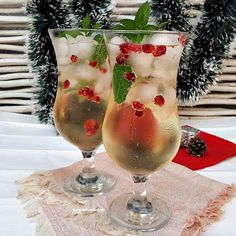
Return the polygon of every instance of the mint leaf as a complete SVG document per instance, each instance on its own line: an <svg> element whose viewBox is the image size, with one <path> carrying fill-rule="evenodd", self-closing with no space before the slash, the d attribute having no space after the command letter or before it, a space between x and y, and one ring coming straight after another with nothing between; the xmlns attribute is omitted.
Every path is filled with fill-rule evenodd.
<svg viewBox="0 0 236 236"><path fill-rule="evenodd" d="M127 28L125 26L121 25L116 25L116 27L115 25L113 29L116 30L127 30Z"/></svg>
<svg viewBox="0 0 236 236"><path fill-rule="evenodd" d="M156 27L156 29L161 29L169 23L170 23L171 20L164 22L160 22Z"/></svg>
<svg viewBox="0 0 236 236"><path fill-rule="evenodd" d="M89 29L90 29L91 25L91 20L89 15L87 13L85 17L81 22L82 28Z"/></svg>
<svg viewBox="0 0 236 236"><path fill-rule="evenodd" d="M148 2L146 2L142 4L138 10L135 16L135 22L137 29L142 29L143 27L143 26L147 25L149 19L150 13L151 10Z"/></svg>
<svg viewBox="0 0 236 236"><path fill-rule="evenodd" d="M99 29L103 26L99 23L95 23L95 26L94 24L93 29Z"/></svg>
<svg viewBox="0 0 236 236"><path fill-rule="evenodd" d="M96 47L90 59L93 61L96 61L97 63L96 67L101 67L105 62L107 58L108 53L107 50L104 40L104 39L102 35L97 35L93 38L98 42L98 46L97 44Z"/></svg>
<svg viewBox="0 0 236 236"><path fill-rule="evenodd" d="M59 32L57 37L66 37L66 35L70 35L71 37L75 38L79 35L82 35L82 33L78 31L61 31L63 32Z"/></svg>
<svg viewBox="0 0 236 236"><path fill-rule="evenodd" d="M121 65L116 63L113 70L113 89L115 102L119 104L123 103L125 101L128 91L131 86L132 82L128 81L125 77L125 73L128 72L132 72L131 66L127 65Z"/></svg>
<svg viewBox="0 0 236 236"><path fill-rule="evenodd" d="M131 30L135 28L136 26L136 24L134 20L128 19L123 19L118 23L121 23L126 29L130 29Z"/></svg>
<svg viewBox="0 0 236 236"><path fill-rule="evenodd" d="M144 28L144 30L157 30L157 27L154 25L146 25Z"/></svg>

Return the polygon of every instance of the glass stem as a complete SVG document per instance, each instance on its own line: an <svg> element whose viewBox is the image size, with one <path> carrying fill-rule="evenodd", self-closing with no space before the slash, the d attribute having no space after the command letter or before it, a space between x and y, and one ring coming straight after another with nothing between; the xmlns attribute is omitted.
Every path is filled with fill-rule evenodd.
<svg viewBox="0 0 236 236"><path fill-rule="evenodd" d="M128 201L127 206L128 209L135 213L143 214L147 214L153 211L152 203L147 200L147 177L145 176L133 176L134 185L133 186L133 194L132 198Z"/></svg>
<svg viewBox="0 0 236 236"><path fill-rule="evenodd" d="M92 151L87 151L89 152L82 152L83 156L83 166L82 170L77 177L77 181L81 184L87 184L94 183L96 182L98 178L96 172L95 166L94 153L96 152Z"/></svg>

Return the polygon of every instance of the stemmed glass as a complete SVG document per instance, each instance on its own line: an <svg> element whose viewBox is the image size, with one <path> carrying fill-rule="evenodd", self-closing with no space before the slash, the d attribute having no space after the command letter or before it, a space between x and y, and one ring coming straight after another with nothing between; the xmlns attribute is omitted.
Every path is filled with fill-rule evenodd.
<svg viewBox="0 0 236 236"><path fill-rule="evenodd" d="M70 176L70 172L64 182L64 189L68 192L84 197L90 197L102 194L109 191L113 188L115 181L112 176L106 173L97 172L95 168L94 154L96 150L102 143L102 127L111 86L109 67L106 48L103 38L102 31L97 30L75 29L53 29L49 31L55 51L58 68L58 86L54 108L54 119L55 125L59 133L68 141L77 147L82 151L83 159L83 167L79 170L77 176Z"/></svg>
<svg viewBox="0 0 236 236"><path fill-rule="evenodd" d="M147 195L147 181L150 175L155 171L161 168L173 159L178 149L180 142L180 135L181 131L179 123L176 99L176 79L179 62L186 39L184 35L176 32L140 31L136 30L132 31L106 31L105 34L112 74L113 74L113 91L110 97L102 129L103 135L103 142L106 150L111 159L118 165L128 171L132 176L134 184L133 193L128 193L118 197L114 200L110 206L110 217L117 223L128 228L143 231L154 231L164 226L169 220L171 216L171 212L165 202L157 198L152 198Z"/></svg>

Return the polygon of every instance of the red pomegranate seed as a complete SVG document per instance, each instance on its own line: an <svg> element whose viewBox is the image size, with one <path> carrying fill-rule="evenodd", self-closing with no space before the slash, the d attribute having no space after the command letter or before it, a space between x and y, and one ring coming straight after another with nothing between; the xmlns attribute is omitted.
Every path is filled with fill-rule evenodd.
<svg viewBox="0 0 236 236"><path fill-rule="evenodd" d="M89 64L89 66L94 67L96 67L97 63L97 61L91 61Z"/></svg>
<svg viewBox="0 0 236 236"><path fill-rule="evenodd" d="M132 106L134 110L143 111L144 109L144 104L138 101L133 101Z"/></svg>
<svg viewBox="0 0 236 236"><path fill-rule="evenodd" d="M66 89L70 87L70 81L69 80L65 80L63 83L63 88Z"/></svg>
<svg viewBox="0 0 236 236"><path fill-rule="evenodd" d="M96 103L100 103L101 99L99 96L96 95L93 97L93 101Z"/></svg>
<svg viewBox="0 0 236 236"><path fill-rule="evenodd" d="M180 42L182 46L185 46L187 43L187 38L184 34L180 34L178 41Z"/></svg>
<svg viewBox="0 0 236 236"><path fill-rule="evenodd" d="M84 128L86 132L87 135L90 136L95 135L97 130L99 127L99 125L96 120L92 119L89 119L85 121L84 124Z"/></svg>
<svg viewBox="0 0 236 236"><path fill-rule="evenodd" d="M135 82L136 78L135 74L131 72L126 72L125 75L126 80L133 82Z"/></svg>
<svg viewBox="0 0 236 236"><path fill-rule="evenodd" d="M119 54L116 58L117 63L120 64L124 64L127 57L127 55L120 53L122 54Z"/></svg>
<svg viewBox="0 0 236 236"><path fill-rule="evenodd" d="M120 45L120 51L124 54L129 54L130 50L130 44L128 43L124 43Z"/></svg>
<svg viewBox="0 0 236 236"><path fill-rule="evenodd" d="M88 87L84 87L80 89L79 90L78 92L79 94L80 95L90 98L89 99L93 97L94 95L94 93L92 89Z"/></svg>
<svg viewBox="0 0 236 236"><path fill-rule="evenodd" d="M154 102L155 104L159 106L163 106L165 102L165 100L163 96L161 95L157 95L156 97L155 95Z"/></svg>
<svg viewBox="0 0 236 236"><path fill-rule="evenodd" d="M129 49L131 50L129 51L136 52L141 52L142 50L142 45L138 44L130 44Z"/></svg>
<svg viewBox="0 0 236 236"><path fill-rule="evenodd" d="M162 45L158 45L160 46L155 46L155 50L153 52L153 56L156 57L163 55L166 53L166 46Z"/></svg>
<svg viewBox="0 0 236 236"><path fill-rule="evenodd" d="M92 100L94 96L94 92L91 88L88 92L87 98L90 100Z"/></svg>
<svg viewBox="0 0 236 236"><path fill-rule="evenodd" d="M76 63L78 60L78 56L74 55L71 55L70 60L73 62L71 63Z"/></svg>
<svg viewBox="0 0 236 236"><path fill-rule="evenodd" d="M142 117L144 113L144 111L137 110L136 109L135 114L137 117Z"/></svg>
<svg viewBox="0 0 236 236"><path fill-rule="evenodd" d="M142 51L145 53L150 54L148 53L153 53L155 50L155 46L151 44L144 44L142 47Z"/></svg>
<svg viewBox="0 0 236 236"><path fill-rule="evenodd" d="M100 67L100 69L98 69L102 72L101 73L105 74L107 71L108 70L104 67Z"/></svg>

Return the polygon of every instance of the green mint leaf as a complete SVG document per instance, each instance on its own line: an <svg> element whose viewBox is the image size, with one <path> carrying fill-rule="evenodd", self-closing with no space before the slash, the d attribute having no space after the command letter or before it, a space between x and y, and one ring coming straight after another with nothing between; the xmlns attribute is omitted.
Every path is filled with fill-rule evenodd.
<svg viewBox="0 0 236 236"><path fill-rule="evenodd" d="M95 23L95 26L94 24L93 29L99 29L103 26L99 23Z"/></svg>
<svg viewBox="0 0 236 236"><path fill-rule="evenodd" d="M151 9L148 2L146 2L142 4L138 10L135 16L135 22L137 29L142 29L143 27L143 26L147 25L149 18Z"/></svg>
<svg viewBox="0 0 236 236"><path fill-rule="evenodd" d="M144 30L157 30L157 26L153 25L146 25L144 28Z"/></svg>
<svg viewBox="0 0 236 236"><path fill-rule="evenodd" d="M115 25L113 29L116 30L127 30L127 28L125 26L121 25L116 25L116 27Z"/></svg>
<svg viewBox="0 0 236 236"><path fill-rule="evenodd" d="M90 29L91 25L91 20L89 14L86 14L85 18L81 21L82 28L89 29Z"/></svg>
<svg viewBox="0 0 236 236"><path fill-rule="evenodd" d="M98 68L105 63L108 54L107 49L105 44L104 39L102 35L97 35L93 38L98 42L98 46L97 44L96 47L90 59L90 60L95 61L97 62L96 68L97 66Z"/></svg>
<svg viewBox="0 0 236 236"><path fill-rule="evenodd" d="M170 23L171 20L164 22L160 22L156 27L156 29L163 29L165 25L166 26L169 22Z"/></svg>
<svg viewBox="0 0 236 236"><path fill-rule="evenodd" d="M124 102L128 93L128 91L131 86L132 82L128 81L125 77L125 73L128 72L132 72L131 66L127 65L120 65L116 63L113 70L113 86L114 98L116 103L120 104Z"/></svg>
<svg viewBox="0 0 236 236"><path fill-rule="evenodd" d="M123 25L127 30L130 29L128 30L132 30L136 28L136 24L134 20L128 19L123 19L118 22Z"/></svg>
<svg viewBox="0 0 236 236"><path fill-rule="evenodd" d="M57 37L66 37L66 35L70 35L71 37L75 38L79 35L82 35L82 33L78 31L63 31L58 33Z"/></svg>

